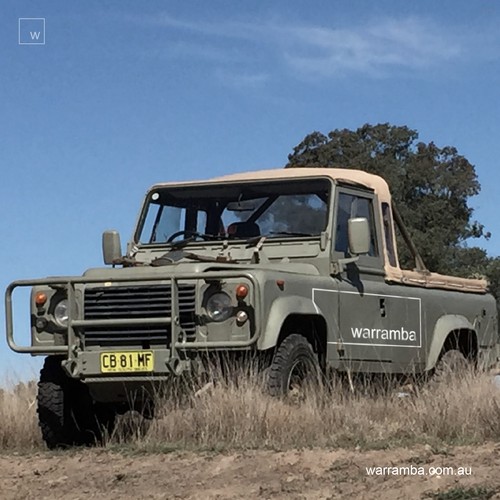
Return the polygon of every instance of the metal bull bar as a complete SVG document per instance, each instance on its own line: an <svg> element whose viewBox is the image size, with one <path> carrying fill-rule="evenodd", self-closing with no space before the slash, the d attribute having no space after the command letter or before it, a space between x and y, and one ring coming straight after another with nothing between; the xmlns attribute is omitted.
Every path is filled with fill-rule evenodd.
<svg viewBox="0 0 500 500"><path fill-rule="evenodd" d="M232 278L246 278L251 281L254 290L255 304L260 304L260 292L255 278L248 272L231 271L223 272L216 272L180 274L172 277L157 276L137 277L126 276L108 277L89 277L81 276L48 278L31 280L21 280L15 281L8 285L5 294L5 314L7 343L12 350L19 353L42 354L67 354L68 358L73 357L71 352L77 329L94 326L131 326L135 324L148 325L171 325L171 357L176 357L177 349L183 350L192 349L206 349L218 347L237 348L247 347L255 343L260 333L259 326L261 322L256 317L254 334L247 340L192 342L185 343L178 341L180 331L178 291L178 280L218 280ZM170 316L139 319L97 319L89 320L74 318L76 313L75 300L75 285L100 284L104 283L145 282L166 282L170 281L172 302ZM57 346L22 346L17 344L14 337L13 312L13 293L16 288L37 286L42 285L48 286L55 285L66 290L68 303L67 345ZM255 313L260 312L258 306Z"/></svg>

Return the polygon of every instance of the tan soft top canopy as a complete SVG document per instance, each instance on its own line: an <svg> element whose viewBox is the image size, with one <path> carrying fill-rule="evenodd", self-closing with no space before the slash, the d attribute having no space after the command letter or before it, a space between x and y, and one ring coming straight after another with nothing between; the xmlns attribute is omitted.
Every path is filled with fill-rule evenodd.
<svg viewBox="0 0 500 500"><path fill-rule="evenodd" d="M246 181L283 180L317 177L327 177L336 182L343 182L355 185L360 185L373 190L378 198L378 215L382 221L382 203L387 203L391 208L391 194L387 183L382 177L359 170L336 168L316 168L303 167L299 168L281 168L232 174L199 181L176 182L156 184L152 189L175 186L189 185L206 183L242 182ZM386 238L382 238L383 242L385 277L387 281L428 288L438 288L480 293L485 293L487 289L487 281L482 279L470 279L441 275L437 273L404 270L400 269L396 250L396 266L390 266L386 244ZM393 230L392 241L396 241L395 232L393 223Z"/></svg>
<svg viewBox="0 0 500 500"><path fill-rule="evenodd" d="M343 182L360 185L374 190L378 195L380 200L387 201L390 205L390 193L389 188L385 180L378 176L359 170L335 168L307 168L285 168L254 171L232 174L213 178L205 180L181 182L174 182L157 184L151 189L177 185L189 185L203 183L235 182L289 179L294 178L327 177L338 182Z"/></svg>

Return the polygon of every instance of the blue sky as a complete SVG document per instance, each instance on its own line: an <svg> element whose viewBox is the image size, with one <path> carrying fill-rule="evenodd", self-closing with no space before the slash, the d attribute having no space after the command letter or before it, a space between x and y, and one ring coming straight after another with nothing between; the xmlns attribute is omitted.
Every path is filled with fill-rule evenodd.
<svg viewBox="0 0 500 500"><path fill-rule="evenodd" d="M123 242L130 236L141 200L148 186L159 181L204 178L225 173L283 166L293 147L309 132L388 122L417 129L422 141L434 141L438 146L453 145L476 166L483 192L472 201L476 217L492 234L491 240L478 242L492 255L500 255L500 232L495 211L500 174L497 165L500 154L500 2L490 1L422 0L418 2L384 1L184 1L49 1L3 0L0 6L0 204L4 239L0 249L2 290L14 279L81 273L84 269L101 265L101 232L111 227L120 230ZM9 352L4 342L0 352L0 379L32 376L38 369L39 361ZM18 45L18 18L45 18L45 45ZM19 339L27 339L28 317L18 316Z"/></svg>

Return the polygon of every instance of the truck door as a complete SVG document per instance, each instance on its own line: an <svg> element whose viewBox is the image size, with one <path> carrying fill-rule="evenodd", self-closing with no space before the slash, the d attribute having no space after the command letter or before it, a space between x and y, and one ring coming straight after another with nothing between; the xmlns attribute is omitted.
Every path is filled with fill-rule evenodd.
<svg viewBox="0 0 500 500"><path fill-rule="evenodd" d="M349 257L347 226L349 218L364 217L368 219L371 231L371 242L369 254L358 257L358 261L346 265L341 273L336 276L339 309L338 314L338 335L333 342L341 357L354 369L373 371L400 371L403 366L407 369L412 360L417 357L421 346L421 298L411 296L412 287L391 286L385 282L383 244L382 240L383 228L378 216L374 209L377 205L377 198L373 192L339 187L337 193L335 235L333 256L334 260Z"/></svg>

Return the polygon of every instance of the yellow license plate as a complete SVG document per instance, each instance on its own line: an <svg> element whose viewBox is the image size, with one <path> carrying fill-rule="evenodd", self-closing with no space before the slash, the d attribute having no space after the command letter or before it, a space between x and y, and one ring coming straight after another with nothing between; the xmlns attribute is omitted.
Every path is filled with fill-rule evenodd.
<svg viewBox="0 0 500 500"><path fill-rule="evenodd" d="M102 373L140 372L152 372L154 367L154 355L152 351L129 351L125 352L106 352L100 354L100 364Z"/></svg>

